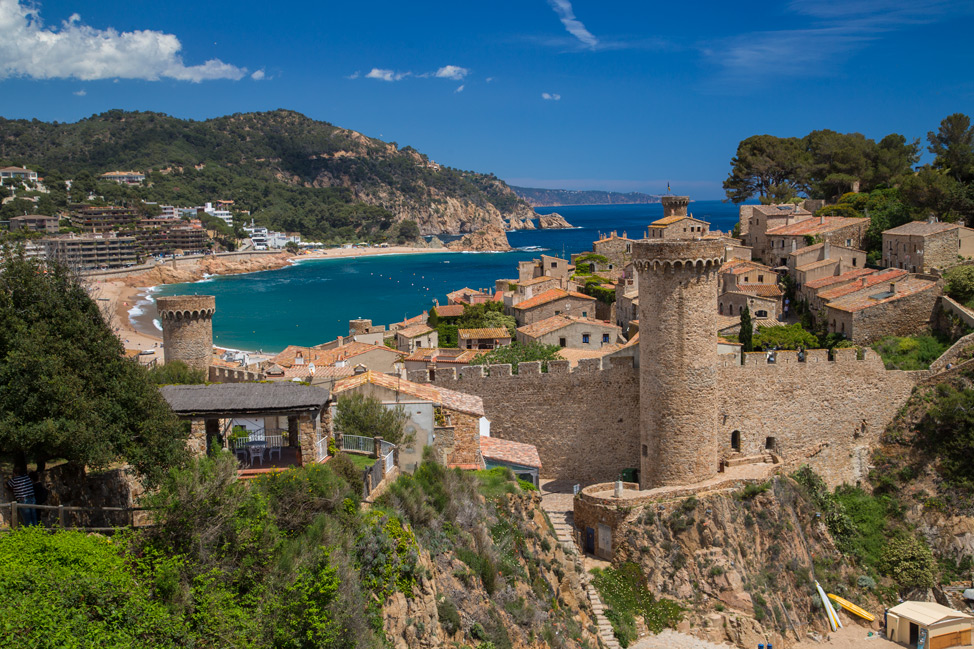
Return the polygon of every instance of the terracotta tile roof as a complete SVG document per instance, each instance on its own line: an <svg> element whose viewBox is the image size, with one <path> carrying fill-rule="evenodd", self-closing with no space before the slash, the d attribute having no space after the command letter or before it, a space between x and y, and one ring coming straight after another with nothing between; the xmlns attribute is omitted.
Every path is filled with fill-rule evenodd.
<svg viewBox="0 0 974 649"><path fill-rule="evenodd" d="M512 338L509 330L505 327L490 328L458 329L458 339L462 340L467 339L485 339Z"/></svg>
<svg viewBox="0 0 974 649"><path fill-rule="evenodd" d="M918 221L915 221L884 231L883 234L900 235L910 235L927 236L951 230L961 228L960 224L955 223Z"/></svg>
<svg viewBox="0 0 974 649"><path fill-rule="evenodd" d="M498 438L481 436L480 441L481 453L485 460L490 460L541 469L541 461L536 445L511 441Z"/></svg>
<svg viewBox="0 0 974 649"><path fill-rule="evenodd" d="M434 330L425 324L417 324L398 330L396 335L401 335L407 338L412 338L427 334Z"/></svg>
<svg viewBox="0 0 974 649"><path fill-rule="evenodd" d="M804 272L829 265L834 265L839 263L840 259L831 258L829 259L819 260L798 266L796 266L796 271L806 271Z"/></svg>
<svg viewBox="0 0 974 649"><path fill-rule="evenodd" d="M806 282L804 286L810 289L817 289L826 287L838 283L850 281L857 278L875 273L877 271L870 269L855 269L841 274Z"/></svg>
<svg viewBox="0 0 974 649"><path fill-rule="evenodd" d="M460 304L456 304L452 305L439 305L435 307L437 315L441 317L457 317L463 315L464 309L464 305Z"/></svg>
<svg viewBox="0 0 974 649"><path fill-rule="evenodd" d="M752 210L766 216L783 216L806 215L811 215L811 212L793 204L777 204L773 205L757 205L753 206Z"/></svg>
<svg viewBox="0 0 974 649"><path fill-rule="evenodd" d="M881 272L875 272L871 274L860 277L859 280L843 286L820 292L817 296L821 299L828 302L857 291L866 288L885 282L896 281L908 275L907 271L899 269L888 269Z"/></svg>
<svg viewBox="0 0 974 649"><path fill-rule="evenodd" d="M282 352L270 359L270 362L284 368L296 365L297 353L301 353L303 360L302 366L306 366L310 363L320 366L333 365L338 362L350 359L368 352L378 350L401 355L401 352L382 346L361 342L350 342L342 346L324 350L309 347L289 346Z"/></svg>
<svg viewBox="0 0 974 649"><path fill-rule="evenodd" d="M546 282L555 282L559 281L556 278L548 276L542 276L540 277L534 278L520 282L517 282L518 285L527 287Z"/></svg>
<svg viewBox="0 0 974 649"><path fill-rule="evenodd" d="M5 172L22 172L20 173L30 172L31 170L21 167L16 167L11 166L7 167L0 168L0 171Z"/></svg>
<svg viewBox="0 0 974 649"><path fill-rule="evenodd" d="M426 322L428 314L425 312L418 315L390 325L390 330L397 327L400 329L407 327L414 324L421 324Z"/></svg>
<svg viewBox="0 0 974 649"><path fill-rule="evenodd" d="M764 265L757 262L735 258L727 261L721 267L719 272L722 274L732 274L736 275L741 274L755 270L759 270L771 272L772 268Z"/></svg>
<svg viewBox="0 0 974 649"><path fill-rule="evenodd" d="M532 338L537 338L561 329L576 323L581 323L604 328L612 328L620 331L620 328L603 321L587 318L571 316L564 314L558 314L531 324L520 327L516 331Z"/></svg>
<svg viewBox="0 0 974 649"><path fill-rule="evenodd" d="M806 246L797 250L789 252L789 255L798 256L809 254L813 252L821 250L825 245L824 241L810 246ZM832 243L828 245L832 248L838 248L844 250L859 252L865 252L855 248L849 247L842 245Z"/></svg>
<svg viewBox="0 0 974 649"><path fill-rule="evenodd" d="M875 286L872 291L866 291L849 295L843 298L828 302L827 307L833 309L849 312L857 312L878 305L894 301L927 290L935 289L936 282L912 277L895 282L895 293L890 293L887 286Z"/></svg>
<svg viewBox="0 0 974 649"><path fill-rule="evenodd" d="M463 350L455 348L419 348L412 354L405 359L407 361L428 362L455 364L467 364L476 357L487 352L489 350Z"/></svg>
<svg viewBox="0 0 974 649"><path fill-rule="evenodd" d="M783 294L781 290L777 285L753 284L742 283L737 285L737 291L767 297L779 297Z"/></svg>
<svg viewBox="0 0 974 649"><path fill-rule="evenodd" d="M847 217L825 217L822 219L814 218L791 224L781 226L767 230L766 235L771 236L779 235L790 236L817 235L835 231L847 227L857 225L866 226L869 222L869 218Z"/></svg>
<svg viewBox="0 0 974 649"><path fill-rule="evenodd" d="M580 293L567 291L563 289L555 288L557 289L551 289L529 299L521 302L515 305L514 309L522 310L536 307L559 299L563 299L569 297L591 301L595 302L595 298Z"/></svg>
<svg viewBox="0 0 974 649"><path fill-rule="evenodd" d="M467 287L466 287L453 291L447 294L448 300L455 301L466 301L462 299L468 296L480 294L481 292L477 290Z"/></svg>
<svg viewBox="0 0 974 649"><path fill-rule="evenodd" d="M563 359L569 361L571 368L576 366L581 359L600 358L624 348L633 342L632 340L625 344L608 344L596 349L586 349L564 348L558 350L558 355Z"/></svg>
<svg viewBox="0 0 974 649"><path fill-rule="evenodd" d="M676 223L682 220L687 219L691 220L695 222L707 224L707 222L695 218L691 215L670 215L672 216L662 218L655 221L650 224L649 227L658 227L663 228Z"/></svg>
<svg viewBox="0 0 974 649"><path fill-rule="evenodd" d="M393 376L376 372L371 370L354 376L337 381L331 391L336 394L368 383L406 394L424 400L433 402L445 408L478 416L484 416L483 401L480 397L450 390L427 384L420 384Z"/></svg>

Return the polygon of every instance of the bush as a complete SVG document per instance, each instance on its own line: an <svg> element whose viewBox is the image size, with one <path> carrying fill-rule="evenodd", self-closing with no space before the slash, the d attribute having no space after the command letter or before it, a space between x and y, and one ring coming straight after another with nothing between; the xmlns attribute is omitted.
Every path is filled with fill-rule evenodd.
<svg viewBox="0 0 974 649"><path fill-rule="evenodd" d="M936 584L937 564L928 546L913 535L904 535L890 540L883 552L880 569L886 575L892 577L902 590L917 588L931 588Z"/></svg>
<svg viewBox="0 0 974 649"><path fill-rule="evenodd" d="M614 611L621 623L631 617L642 616L645 624L651 633L658 633L668 627L674 627L682 618L682 608L673 601L665 599L656 600L648 588L645 577L639 565L631 562L624 562L616 568L593 569L594 583L608 609Z"/></svg>
<svg viewBox="0 0 974 649"><path fill-rule="evenodd" d="M967 265L963 266L956 266L948 270L944 274L945 282L944 291L948 296L965 305L974 300L974 266Z"/></svg>
<svg viewBox="0 0 974 649"><path fill-rule="evenodd" d="M335 428L344 434L367 437L380 437L385 441L395 444L408 442L403 433L408 416L403 407L386 408L378 398L357 393L339 397L334 422Z"/></svg>
<svg viewBox="0 0 974 649"><path fill-rule="evenodd" d="M449 634L454 634L461 629L461 620L457 609L453 601L443 596L437 603L437 612L439 621L444 630Z"/></svg>
<svg viewBox="0 0 974 649"><path fill-rule="evenodd" d="M362 493L364 487L363 478L363 472L358 469L353 463L348 454L343 452L339 452L329 460L327 465L333 472L344 480L352 489L356 493Z"/></svg>
<svg viewBox="0 0 974 649"><path fill-rule="evenodd" d="M882 358L887 369L910 370L923 370L928 369L931 363L942 355L950 345L948 340L930 335L905 337L887 336L875 342L872 347Z"/></svg>

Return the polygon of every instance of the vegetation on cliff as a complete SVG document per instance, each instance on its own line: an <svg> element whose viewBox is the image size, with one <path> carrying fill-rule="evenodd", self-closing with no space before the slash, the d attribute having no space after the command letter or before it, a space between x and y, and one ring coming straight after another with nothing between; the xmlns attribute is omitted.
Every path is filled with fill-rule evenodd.
<svg viewBox="0 0 974 649"><path fill-rule="evenodd" d="M532 188L511 186L515 194L528 202L531 206L590 205L623 204L639 204L658 203L660 199L659 195L653 195L637 192L630 192L626 193L594 190L572 190Z"/></svg>
<svg viewBox="0 0 974 649"><path fill-rule="evenodd" d="M446 642L509 649L540 642L563 649L595 645L574 592L581 593L577 578L538 507L538 500L508 472L497 470L476 474L447 469L428 458L414 474L401 476L378 504L362 509L358 489L331 468L332 463L297 468L244 482L237 480L234 457L221 453L172 472L149 500L156 525L106 537L26 528L0 537L0 645L17 644L28 638L36 646L144 647L404 647Z"/></svg>
<svg viewBox="0 0 974 649"><path fill-rule="evenodd" d="M91 191L115 203L145 201L190 206L219 198L233 200L235 210L249 210L261 224L327 241L358 239L381 241L400 239L400 221L413 220L426 235L446 231L440 219L453 206L465 206L464 223L449 223L450 230L469 231L491 224L503 228L503 218L531 210L497 177L435 165L415 149L388 143L286 110L232 115L203 121L183 120L158 113L111 110L74 123L48 123L35 120L0 120L0 164L26 165L37 170L52 193L28 209L45 213L85 199ZM143 171L148 178L144 186L123 186L99 180L99 174L118 169ZM63 182L73 179L70 198Z"/></svg>

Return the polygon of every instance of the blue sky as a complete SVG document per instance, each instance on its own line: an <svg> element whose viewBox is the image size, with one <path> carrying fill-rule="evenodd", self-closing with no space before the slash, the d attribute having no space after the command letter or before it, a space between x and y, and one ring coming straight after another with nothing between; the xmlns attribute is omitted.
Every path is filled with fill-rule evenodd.
<svg viewBox="0 0 974 649"><path fill-rule="evenodd" d="M442 164L493 173L515 185L660 193L669 179L674 190L701 199L718 198L738 142L751 134L801 135L818 128L860 132L877 139L891 132L922 138L951 112L974 113L974 48L970 44L974 3L939 0L836 0L738 3L716 2L597 2L593 0L521 0L505 2L249 2L0 0L0 116L70 122L108 109L153 110L195 120L232 113L286 108L376 137L415 147Z"/></svg>

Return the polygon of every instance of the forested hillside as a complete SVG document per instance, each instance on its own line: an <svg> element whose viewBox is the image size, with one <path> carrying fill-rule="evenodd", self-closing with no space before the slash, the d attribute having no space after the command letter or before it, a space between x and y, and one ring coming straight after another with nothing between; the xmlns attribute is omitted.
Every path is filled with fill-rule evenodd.
<svg viewBox="0 0 974 649"><path fill-rule="evenodd" d="M112 203L139 199L191 207L213 199L233 200L237 209L250 211L260 223L326 240L343 240L356 237L380 241L398 233L397 223L414 220L423 234L459 234L532 216L530 209L496 176L438 166L413 148L388 143L286 110L233 115L203 121L183 120L156 113L113 110L73 123L48 123L35 120L0 120L0 165L23 165L37 170L54 192L41 206L50 211L95 190ZM96 180L99 174L114 170L134 170L146 173L147 181L143 187L120 187ZM74 180L74 195L68 197L62 188L64 179Z"/></svg>
<svg viewBox="0 0 974 649"><path fill-rule="evenodd" d="M635 192L622 193L605 191L532 188L512 186L514 193L532 206L600 205L609 204L636 204L659 203L659 196Z"/></svg>

